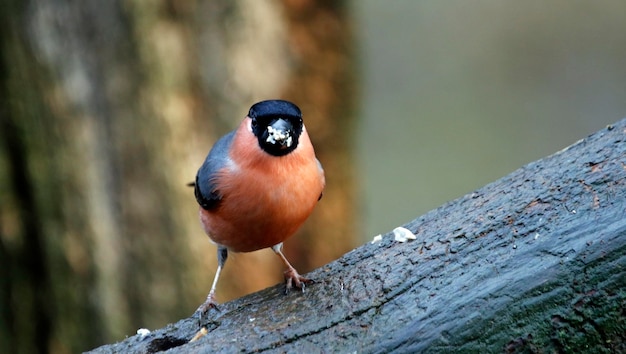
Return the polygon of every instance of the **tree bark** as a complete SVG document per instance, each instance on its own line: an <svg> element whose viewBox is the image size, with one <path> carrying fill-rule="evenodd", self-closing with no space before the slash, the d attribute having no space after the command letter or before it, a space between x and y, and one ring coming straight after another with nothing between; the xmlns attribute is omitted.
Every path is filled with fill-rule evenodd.
<svg viewBox="0 0 626 354"><path fill-rule="evenodd" d="M396 242L391 234L386 234L380 242L367 244L320 268L307 276L317 281L302 293L282 294L282 286L276 286L225 304L202 319L190 317L144 336L136 335L122 342L96 349L91 353L153 353L175 347L179 353L250 352L503 352L521 353L544 352L625 352L626 343L626 123L626 118L553 155L527 165L499 180L428 213L404 226L417 235L416 241ZM189 343L202 326L207 329L207 334Z"/></svg>

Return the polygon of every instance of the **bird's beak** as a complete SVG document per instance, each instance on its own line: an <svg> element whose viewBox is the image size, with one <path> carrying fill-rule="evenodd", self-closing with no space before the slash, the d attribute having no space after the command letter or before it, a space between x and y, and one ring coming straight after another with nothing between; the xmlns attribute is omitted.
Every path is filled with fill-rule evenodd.
<svg viewBox="0 0 626 354"><path fill-rule="evenodd" d="M292 134L293 130L293 125L287 120L279 118L267 127L268 136L266 142L279 145L281 149L285 149L290 147L293 142Z"/></svg>

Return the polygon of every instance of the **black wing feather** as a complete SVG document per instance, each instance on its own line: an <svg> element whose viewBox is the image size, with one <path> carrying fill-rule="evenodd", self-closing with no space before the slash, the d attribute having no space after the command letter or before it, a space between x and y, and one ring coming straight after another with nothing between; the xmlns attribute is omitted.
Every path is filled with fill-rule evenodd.
<svg viewBox="0 0 626 354"><path fill-rule="evenodd" d="M230 160L229 151L236 131L232 131L218 140L212 148L203 164L198 171L196 177L194 193L198 203L203 209L208 210L216 208L223 197L215 184L215 178L218 172L227 166Z"/></svg>

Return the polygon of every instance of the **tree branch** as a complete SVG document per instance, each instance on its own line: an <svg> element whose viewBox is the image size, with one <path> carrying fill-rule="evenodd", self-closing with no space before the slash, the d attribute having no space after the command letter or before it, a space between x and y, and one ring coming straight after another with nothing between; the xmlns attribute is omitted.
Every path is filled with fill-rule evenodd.
<svg viewBox="0 0 626 354"><path fill-rule="evenodd" d="M282 286L276 286L222 305L219 311L210 312L203 324L208 334L188 344L201 327L198 318L187 318L144 336L135 335L121 342L95 349L92 353L153 353L175 347L177 352L346 352L355 350L359 352L537 352L626 351L626 323L624 310L626 302L626 123L625 119L553 155L532 163L493 183L417 218L405 226L417 235L417 240L399 243L389 233L379 242L366 244L309 274L316 282L303 293L293 292L284 296Z"/></svg>

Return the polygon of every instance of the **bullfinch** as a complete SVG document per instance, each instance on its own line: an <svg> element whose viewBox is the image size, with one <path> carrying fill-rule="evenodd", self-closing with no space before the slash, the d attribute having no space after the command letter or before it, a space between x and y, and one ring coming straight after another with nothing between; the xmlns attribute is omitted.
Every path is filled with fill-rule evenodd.
<svg viewBox="0 0 626 354"><path fill-rule="evenodd" d="M249 252L269 247L279 256L286 268L285 275L287 291L294 286L302 289L310 280L301 276L288 261L282 252L283 241L293 235L310 215L321 196L325 185L324 171L316 156L303 122L301 110L294 104L283 100L268 100L254 104L238 128L219 139L212 148L197 174L195 184L195 196L198 203L200 220L205 232L217 246L218 265L212 286L206 300L198 309L201 313L216 306L215 289L229 252Z"/></svg>

